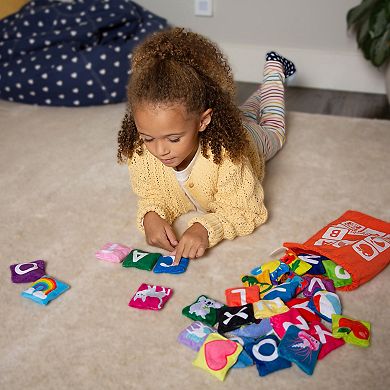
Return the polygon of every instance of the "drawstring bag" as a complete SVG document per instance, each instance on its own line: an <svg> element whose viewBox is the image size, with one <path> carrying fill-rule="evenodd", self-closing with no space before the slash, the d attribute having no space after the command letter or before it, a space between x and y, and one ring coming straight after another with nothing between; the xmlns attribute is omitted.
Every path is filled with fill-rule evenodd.
<svg viewBox="0 0 390 390"><path fill-rule="evenodd" d="M349 273L352 279L352 283L338 288L341 290L352 290L367 282L383 270L390 263L390 223L375 218L357 211L348 210L340 217L327 225L302 244L287 242L283 245L298 254L303 252L305 253L318 254L327 257L340 266Z"/></svg>

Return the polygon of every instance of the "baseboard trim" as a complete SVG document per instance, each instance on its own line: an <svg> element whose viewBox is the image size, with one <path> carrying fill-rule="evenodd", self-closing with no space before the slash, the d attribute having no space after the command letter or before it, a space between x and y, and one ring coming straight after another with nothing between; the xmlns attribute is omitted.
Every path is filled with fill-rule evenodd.
<svg viewBox="0 0 390 390"><path fill-rule="evenodd" d="M364 59L360 52L354 53L335 52L318 50L312 50L292 48L272 48L295 61L298 71L296 75L291 81L289 85L303 87L371 93L385 94L385 82L383 69L377 69L370 63ZM264 55L271 48L251 45L240 45L228 43L219 43L219 45L227 56L232 67L236 81L251 82L259 82L261 78L261 73L264 62Z"/></svg>

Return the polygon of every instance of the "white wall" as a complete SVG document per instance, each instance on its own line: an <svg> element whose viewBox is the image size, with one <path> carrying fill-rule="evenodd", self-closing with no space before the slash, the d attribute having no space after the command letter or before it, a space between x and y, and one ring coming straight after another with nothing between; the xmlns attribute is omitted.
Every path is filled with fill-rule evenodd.
<svg viewBox="0 0 390 390"><path fill-rule="evenodd" d="M290 85L339 90L378 93L385 93L383 70L376 68L366 61L357 46L354 35L346 31L346 13L352 7L360 3L360 0L214 0L214 15L210 17L194 16L194 0L135 0L138 4L167 19L170 24L185 27L208 36L220 46L228 57L234 71L236 80L254 82L259 81L266 51L273 49L294 60L299 71Z"/></svg>

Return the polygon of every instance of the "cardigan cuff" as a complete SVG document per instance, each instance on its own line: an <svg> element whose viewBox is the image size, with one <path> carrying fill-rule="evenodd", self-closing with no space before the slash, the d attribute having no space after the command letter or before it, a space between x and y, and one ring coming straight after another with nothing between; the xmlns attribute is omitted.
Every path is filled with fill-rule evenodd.
<svg viewBox="0 0 390 390"><path fill-rule="evenodd" d="M192 226L195 223L199 223L206 228L207 232L208 230L209 248L214 246L224 238L224 231L223 226L219 219L215 214L210 213L197 217L190 220L188 226Z"/></svg>
<svg viewBox="0 0 390 390"><path fill-rule="evenodd" d="M154 205L150 205L150 206L142 208L142 209L138 211L137 222L137 226L140 231L144 232L144 228L143 224L144 218L147 213L152 211L156 213L162 218L167 221L167 216L165 212L162 208L159 207ZM170 223L170 221L167 222Z"/></svg>

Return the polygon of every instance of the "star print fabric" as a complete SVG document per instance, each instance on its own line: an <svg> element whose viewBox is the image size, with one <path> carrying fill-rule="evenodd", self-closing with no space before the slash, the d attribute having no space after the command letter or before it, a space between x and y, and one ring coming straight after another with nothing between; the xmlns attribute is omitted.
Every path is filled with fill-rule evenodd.
<svg viewBox="0 0 390 390"><path fill-rule="evenodd" d="M126 97L126 86L130 70L131 53L140 40L149 34L166 27L166 20L146 10L130 0L86 0L69 3L62 1L36 0L30 2L18 12L0 21L0 98L12 101L33 104L57 106L83 106L115 103L124 101Z"/></svg>

